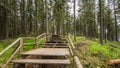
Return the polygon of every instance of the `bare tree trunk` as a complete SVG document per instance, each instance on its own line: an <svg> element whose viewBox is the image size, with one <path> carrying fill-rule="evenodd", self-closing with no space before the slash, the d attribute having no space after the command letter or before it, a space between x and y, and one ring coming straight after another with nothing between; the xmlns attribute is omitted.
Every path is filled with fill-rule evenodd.
<svg viewBox="0 0 120 68"><path fill-rule="evenodd" d="M75 7L76 3L76 0L74 0L74 41L76 41L76 20L75 22L76 16L75 17L76 14L75 9L76 11L76 5Z"/></svg>
<svg viewBox="0 0 120 68"><path fill-rule="evenodd" d="M35 34L37 37L38 33L38 19L37 21L38 18L37 13L38 15L37 10L38 12L37 4L37 0L35 0Z"/></svg>
<svg viewBox="0 0 120 68"><path fill-rule="evenodd" d="M115 41L118 41L118 37L117 32L118 34L117 29L117 19L115 6L115 1L117 0L113 0L114 2L114 11L115 23Z"/></svg>
<svg viewBox="0 0 120 68"><path fill-rule="evenodd" d="M48 0L46 0L46 33L49 33L49 31L48 28L49 30L48 23Z"/></svg>
<svg viewBox="0 0 120 68"><path fill-rule="evenodd" d="M100 14L100 43L103 44L103 25L102 12L102 4L101 0L99 0L99 4Z"/></svg>
<svg viewBox="0 0 120 68"><path fill-rule="evenodd" d="M26 36L27 35L26 26L26 19L25 15L26 17L25 12L25 0L21 0L21 34L24 34Z"/></svg>

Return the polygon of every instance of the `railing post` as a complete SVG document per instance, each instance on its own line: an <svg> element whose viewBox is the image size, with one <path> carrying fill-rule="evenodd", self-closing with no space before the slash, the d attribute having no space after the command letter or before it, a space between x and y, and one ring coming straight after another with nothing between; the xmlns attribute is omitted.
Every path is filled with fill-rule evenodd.
<svg viewBox="0 0 120 68"><path fill-rule="evenodd" d="M38 37L36 37L35 40L35 48L38 48Z"/></svg>
<svg viewBox="0 0 120 68"><path fill-rule="evenodd" d="M20 45L18 46L21 46L20 51L21 52L23 52L23 39L21 37L20 41Z"/></svg>

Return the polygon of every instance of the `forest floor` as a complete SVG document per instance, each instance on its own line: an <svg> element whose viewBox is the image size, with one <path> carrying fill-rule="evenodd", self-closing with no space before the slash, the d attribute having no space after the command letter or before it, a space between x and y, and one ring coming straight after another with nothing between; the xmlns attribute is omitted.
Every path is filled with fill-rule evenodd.
<svg viewBox="0 0 120 68"><path fill-rule="evenodd" d="M74 43L76 47L76 52L79 57L79 58L81 62L84 66L84 68L105 68L107 64L108 60L115 59L119 59L120 57L120 42L107 41L106 43L101 45L102 44L100 44L98 39L91 39L84 37L77 37L77 41L75 42Z"/></svg>
<svg viewBox="0 0 120 68"><path fill-rule="evenodd" d="M95 68L99 67L98 68L100 67L105 68L106 64L107 61L111 59L116 59L120 58L120 47L119 49L120 45L120 42L116 42L108 41L104 44L102 45L100 44L98 39L91 39L84 37L77 37L77 41L75 42L73 41L75 45L76 49L76 52L79 57L80 60L84 67L85 68ZM0 52L4 49L16 39L10 39L10 41L8 40L4 40L0 41ZM7 50L7 54L4 54L4 55L0 57L0 64L5 62L13 51L14 49L14 47L12 48L8 51ZM26 39L25 38L24 43L34 43L35 41L34 37L33 39ZM33 45L29 45L24 47L25 50L29 50L33 48ZM43 40L42 39L41 44L45 43L45 40ZM41 45L38 46L41 47Z"/></svg>

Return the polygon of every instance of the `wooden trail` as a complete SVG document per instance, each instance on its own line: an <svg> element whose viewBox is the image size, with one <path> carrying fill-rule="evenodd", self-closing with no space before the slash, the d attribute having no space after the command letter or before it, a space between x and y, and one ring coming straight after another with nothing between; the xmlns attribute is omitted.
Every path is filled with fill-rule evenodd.
<svg viewBox="0 0 120 68"><path fill-rule="evenodd" d="M1 54L0 56L6 52L10 47L14 46L14 44L16 44L20 39L20 44L13 54L12 55L7 62L7 63L4 64L2 68L7 68L7 67L10 62L12 63L12 67L10 68L83 68L83 67L80 62L78 58L74 53L74 48L75 48L70 38L70 36L68 36L68 39L64 40L65 39L60 39L59 37L59 40L56 36L56 38L52 38L52 35L48 35L50 36L43 34L35 38L35 44L33 44L34 48L34 49L28 51L22 52L24 51L23 48L24 47L23 44L24 46L23 40L22 38L18 39L15 43L9 46L4 51L0 53ZM45 44L42 45L42 48L38 48L39 44L38 46L39 42L38 42L41 37L43 37L48 38L48 39ZM14 57L18 52L19 49L19 55L20 57L16 59L13 59ZM73 58L75 60L69 60Z"/></svg>

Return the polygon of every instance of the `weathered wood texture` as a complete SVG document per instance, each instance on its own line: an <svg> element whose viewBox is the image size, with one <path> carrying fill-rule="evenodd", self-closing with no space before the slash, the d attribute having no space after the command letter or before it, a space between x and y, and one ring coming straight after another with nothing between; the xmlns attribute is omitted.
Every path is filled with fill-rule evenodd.
<svg viewBox="0 0 120 68"><path fill-rule="evenodd" d="M75 49L75 47L70 37L70 35L69 33L68 39L70 44L73 49Z"/></svg>
<svg viewBox="0 0 120 68"><path fill-rule="evenodd" d="M37 49L36 49L22 53L20 54L23 55L33 55L46 56L64 56L69 55L69 49L65 48L39 48Z"/></svg>
<svg viewBox="0 0 120 68"><path fill-rule="evenodd" d="M69 44L69 48L75 62L76 67L79 68L83 68L83 67L80 61L79 60L79 59L75 52L75 47L70 37L70 33L68 37Z"/></svg>
<svg viewBox="0 0 120 68"><path fill-rule="evenodd" d="M44 45L41 47L46 48L68 48L68 46L62 46L58 45L60 46L56 45L53 46L49 45Z"/></svg>
<svg viewBox="0 0 120 68"><path fill-rule="evenodd" d="M56 59L19 59L11 61L14 63L22 63L22 64L26 63L39 64L62 64L66 65L70 64L70 61L68 60Z"/></svg>
<svg viewBox="0 0 120 68"><path fill-rule="evenodd" d="M113 60L109 60L108 63L109 65L120 64L120 59L117 59Z"/></svg>
<svg viewBox="0 0 120 68"><path fill-rule="evenodd" d="M78 57L76 56L74 56L74 58L77 68L83 68L83 67L80 62Z"/></svg>

